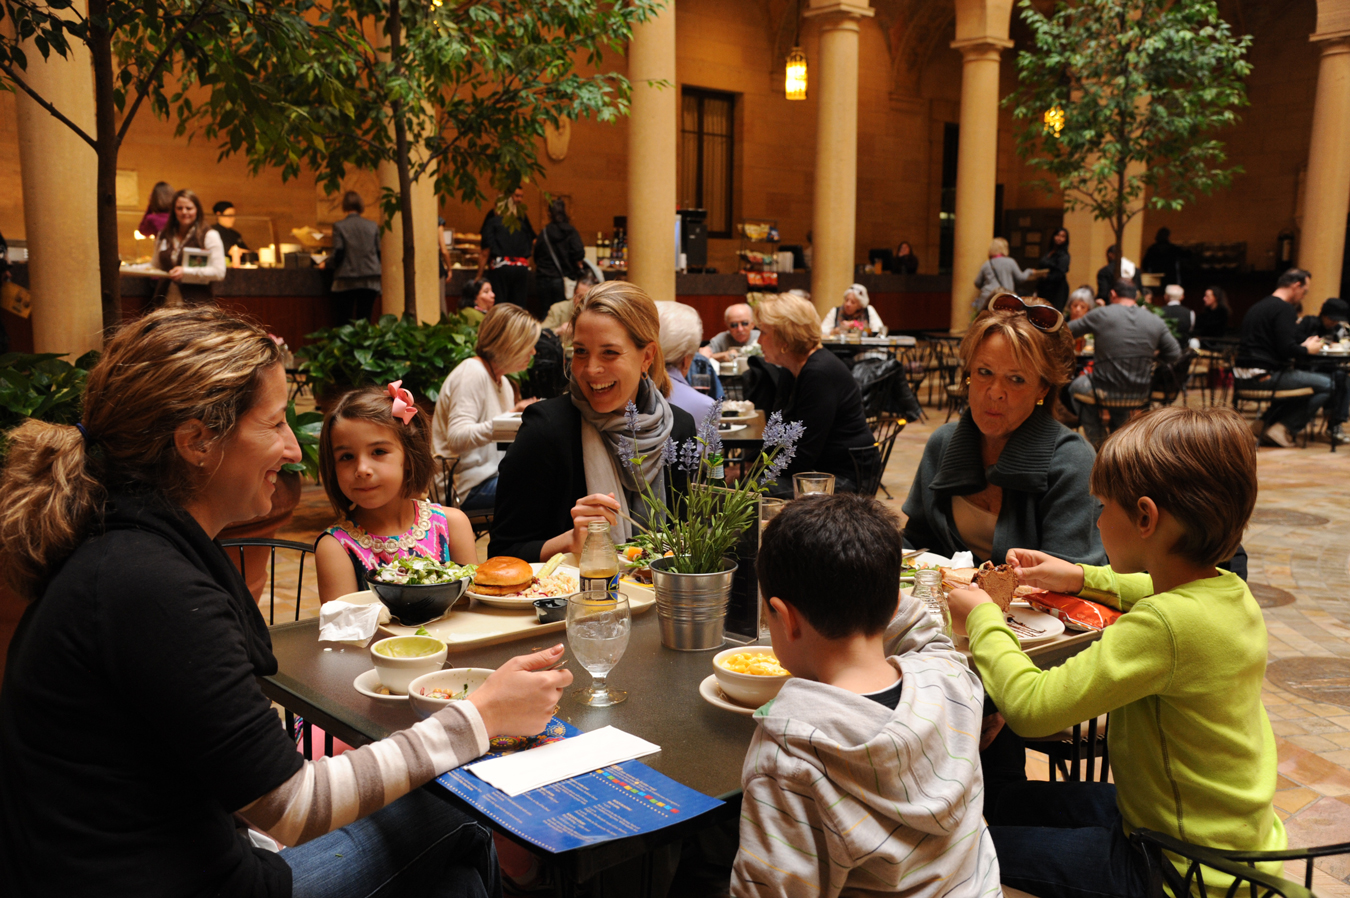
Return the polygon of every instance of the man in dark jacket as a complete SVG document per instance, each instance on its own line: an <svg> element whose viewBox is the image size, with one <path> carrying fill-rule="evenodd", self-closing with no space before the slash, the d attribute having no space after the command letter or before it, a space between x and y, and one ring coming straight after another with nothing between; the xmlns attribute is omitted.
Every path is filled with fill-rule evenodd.
<svg viewBox="0 0 1350 898"><path fill-rule="evenodd" d="M1312 359L1300 366L1332 378L1333 390L1327 404L1329 424L1328 429L1330 438L1341 444L1350 443L1350 437L1343 432L1343 423L1350 418L1350 385L1347 381L1347 371L1342 365L1331 359ZM1300 343L1313 336L1319 337L1325 343L1338 343L1350 337L1350 304L1342 299L1333 297L1325 300L1319 314L1302 317L1298 320L1296 338Z"/></svg>
<svg viewBox="0 0 1350 898"><path fill-rule="evenodd" d="M1321 352L1322 340L1315 335L1299 341L1295 305L1302 302L1309 288L1310 273L1293 267L1282 274L1273 293L1259 301L1244 315L1234 377L1279 390L1312 388L1312 395L1273 402L1262 418L1254 422L1253 429L1266 443L1291 448L1296 446L1292 436L1303 429L1329 399L1332 389L1331 379L1323 374L1291 367L1315 357ZM1340 421L1331 422L1332 439L1341 441Z"/></svg>

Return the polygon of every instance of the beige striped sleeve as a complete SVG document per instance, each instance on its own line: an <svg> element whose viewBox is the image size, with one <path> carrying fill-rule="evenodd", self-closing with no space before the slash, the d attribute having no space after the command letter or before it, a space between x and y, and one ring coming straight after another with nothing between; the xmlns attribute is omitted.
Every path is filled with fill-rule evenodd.
<svg viewBox="0 0 1350 898"><path fill-rule="evenodd" d="M308 761L289 780L239 811L247 822L287 846L298 845L366 816L434 778L483 754L488 748L488 734L476 707L468 701L455 702L428 719L377 742L331 758Z"/></svg>

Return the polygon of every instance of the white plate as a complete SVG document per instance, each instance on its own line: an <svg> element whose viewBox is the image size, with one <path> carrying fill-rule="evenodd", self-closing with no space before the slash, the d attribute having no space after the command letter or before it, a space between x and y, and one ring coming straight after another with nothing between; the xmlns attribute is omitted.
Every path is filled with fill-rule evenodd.
<svg viewBox="0 0 1350 898"><path fill-rule="evenodd" d="M733 424L729 426L719 426L718 434L725 435L734 433L748 429L748 425L742 424Z"/></svg>
<svg viewBox="0 0 1350 898"><path fill-rule="evenodd" d="M473 591L472 584L465 594L484 604L501 608L520 610L527 610L534 614L533 603L537 597L505 596L493 596L479 594ZM554 573L564 573L577 578L579 586L579 570L575 567L561 564ZM543 567L544 563L532 563L531 567L535 574Z"/></svg>
<svg viewBox="0 0 1350 898"><path fill-rule="evenodd" d="M699 693L709 704L742 716L752 716L756 709L731 701L721 690L714 673L703 680L699 686Z"/></svg>
<svg viewBox="0 0 1350 898"><path fill-rule="evenodd" d="M381 686L376 670L372 669L358 676L353 682L354 688L363 695L375 699L385 701L397 701L406 702L409 698L405 695L395 695L385 694L374 691Z"/></svg>
<svg viewBox="0 0 1350 898"><path fill-rule="evenodd" d="M1035 645L1057 638L1064 633L1065 627L1062 621L1052 615L1031 608L1013 607L1008 611L1006 616L1013 618L1020 623L1032 628L1044 629L1046 633L1036 636L1025 636L1013 631L1022 646Z"/></svg>

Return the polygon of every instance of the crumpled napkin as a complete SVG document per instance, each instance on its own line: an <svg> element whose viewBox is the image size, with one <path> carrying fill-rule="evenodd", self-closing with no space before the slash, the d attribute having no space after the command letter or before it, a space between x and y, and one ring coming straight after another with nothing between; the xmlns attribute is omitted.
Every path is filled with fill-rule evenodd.
<svg viewBox="0 0 1350 898"><path fill-rule="evenodd" d="M384 606L380 603L364 604L355 604L339 601L331 601L322 605L320 609L320 621L319 640L329 642L341 642L363 647L377 631Z"/></svg>

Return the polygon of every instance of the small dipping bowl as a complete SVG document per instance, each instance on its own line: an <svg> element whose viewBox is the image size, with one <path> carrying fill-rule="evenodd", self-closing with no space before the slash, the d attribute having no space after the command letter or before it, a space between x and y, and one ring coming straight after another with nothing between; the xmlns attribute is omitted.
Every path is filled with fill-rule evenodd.
<svg viewBox="0 0 1350 898"><path fill-rule="evenodd" d="M434 672L418 677L411 682L408 692L409 701L414 711L422 718L426 718L449 705L454 700L434 697L423 693L437 689L446 689L456 693L467 688L466 696L479 688L494 671L489 669L473 668L454 668Z"/></svg>
<svg viewBox="0 0 1350 898"><path fill-rule="evenodd" d="M533 602L539 623L550 623L564 621L566 617L567 603L567 597L539 598Z"/></svg>
<svg viewBox="0 0 1350 898"><path fill-rule="evenodd" d="M445 643L433 637L425 636L396 636L379 640L371 646L370 651L373 665L381 684L397 695L406 695L413 680L425 674L440 670L446 659L447 651Z"/></svg>
<svg viewBox="0 0 1350 898"><path fill-rule="evenodd" d="M791 676L767 676L741 673L726 669L721 663L724 659L737 654L774 654L772 646L742 646L719 652L713 659L714 672L721 690L732 700L748 707L758 708L775 697Z"/></svg>

